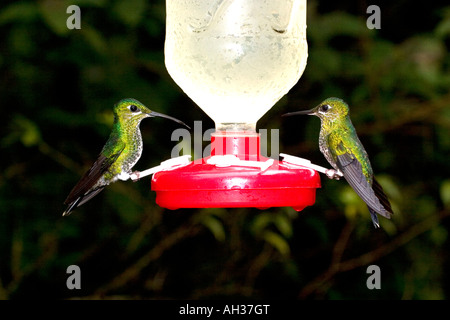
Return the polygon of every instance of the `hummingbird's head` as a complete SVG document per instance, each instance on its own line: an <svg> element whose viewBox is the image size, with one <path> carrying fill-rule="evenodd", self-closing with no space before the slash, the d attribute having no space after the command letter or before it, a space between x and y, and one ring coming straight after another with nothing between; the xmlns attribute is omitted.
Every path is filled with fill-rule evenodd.
<svg viewBox="0 0 450 320"><path fill-rule="evenodd" d="M303 115L314 115L319 117L322 121L331 122L345 118L349 112L349 107L347 103L341 99L333 97L326 99L314 108L309 110L299 111L285 114L282 116Z"/></svg>
<svg viewBox="0 0 450 320"><path fill-rule="evenodd" d="M161 117L165 118L170 119L185 126L190 129L190 127L185 124L181 121L177 119L151 110L137 100L132 98L127 98L119 101L114 107L114 111L115 121L118 121L122 123L132 124L136 126L145 118L150 117Z"/></svg>
<svg viewBox="0 0 450 320"><path fill-rule="evenodd" d="M114 113L115 119L119 121L119 122L138 123L143 119L150 116L151 111L144 105L140 102L136 100L131 98L126 98L128 99L123 99L117 103L114 107Z"/></svg>

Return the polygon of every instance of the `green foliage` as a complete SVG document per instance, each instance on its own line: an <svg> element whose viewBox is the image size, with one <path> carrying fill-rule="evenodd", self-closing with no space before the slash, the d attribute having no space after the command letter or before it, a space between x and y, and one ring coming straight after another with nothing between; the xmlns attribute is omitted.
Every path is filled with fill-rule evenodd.
<svg viewBox="0 0 450 320"><path fill-rule="evenodd" d="M443 181L440 187L440 193L441 199L443 203L446 208L450 207L450 180L448 179Z"/></svg>
<svg viewBox="0 0 450 320"><path fill-rule="evenodd" d="M450 56L450 8L432 4L416 9L406 4L383 4L382 9L382 30L369 30L366 25L365 1L349 1L325 5L318 1L308 1L308 65L299 83L260 122L265 128L280 128L280 152L306 157L319 165L328 166L318 149L318 122L309 117L286 120L279 117L282 113L311 107L328 96L339 96L349 103L353 122L370 158L378 180L390 198L395 213L391 220L380 218L381 230L374 230L366 206L343 180L330 181L322 175L322 188L317 190L315 204L299 213L290 208L183 209L172 211L157 207L149 178L136 182L116 182L68 217L61 218L64 199L77 180L92 163L109 135L114 102L126 97L134 97L159 112L172 115L188 123L202 119L205 131L212 123L174 83L164 67L164 42L165 2L161 0L79 0L3 1L0 7L0 131L0 299L67 298L192 298L419 299L448 299L450 288L446 282L449 259L450 172L448 162L450 155ZM141 123L145 151L135 169L146 169L167 159L176 142L169 140L174 126L156 118ZM71 291L66 288L66 267L77 264L88 276L82 278L83 291ZM365 287L366 269L369 264L379 265L382 271L382 289L376 292ZM81 6L82 27L79 31L66 29L67 5ZM397 12L408 13L406 19Z"/></svg>
<svg viewBox="0 0 450 320"><path fill-rule="evenodd" d="M250 229L253 235L264 240L272 246L283 256L288 256L290 253L290 249L288 239L292 237L293 233L291 219L288 215L280 212L273 213L263 212L253 219Z"/></svg>
<svg viewBox="0 0 450 320"><path fill-rule="evenodd" d="M217 241L224 242L226 238L225 228L220 218L227 213L223 210L219 209L205 209L200 213L196 215L196 219L198 219L198 222L203 225L212 233L214 237Z"/></svg>

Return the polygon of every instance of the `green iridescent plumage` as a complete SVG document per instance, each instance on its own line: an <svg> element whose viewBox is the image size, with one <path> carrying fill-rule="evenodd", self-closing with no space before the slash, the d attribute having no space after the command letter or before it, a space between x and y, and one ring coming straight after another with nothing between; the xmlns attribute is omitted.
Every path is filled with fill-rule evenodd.
<svg viewBox="0 0 450 320"><path fill-rule="evenodd" d="M106 186L118 180L128 180L132 172L131 170L141 156L143 147L141 133L139 127L140 123L144 118L151 117L162 117L170 119L186 126L183 122L172 117L159 113L150 110L137 100L129 98L119 101L114 107L114 121L111 133L105 145L101 151L97 159L88 171L82 177L72 190L63 204L68 206L62 215L69 215L72 210L88 201L102 190Z"/></svg>
<svg viewBox="0 0 450 320"><path fill-rule="evenodd" d="M316 107L310 110L296 112L285 114L288 115L298 115L302 114L318 116L321 120L321 127L319 137L319 148L333 168L342 172L344 177L357 194L364 200L369 209L374 226L379 228L377 213L389 219L393 212L389 201L382 188L374 177L373 172L368 155L358 137L349 115L349 106L342 100L338 98L328 98L321 103Z"/></svg>

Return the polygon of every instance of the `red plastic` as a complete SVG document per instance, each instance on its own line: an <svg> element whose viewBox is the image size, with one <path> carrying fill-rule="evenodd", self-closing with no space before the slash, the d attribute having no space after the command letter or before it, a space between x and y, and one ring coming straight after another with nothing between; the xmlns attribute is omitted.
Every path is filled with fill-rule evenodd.
<svg viewBox="0 0 450 320"><path fill-rule="evenodd" d="M319 174L314 170L304 167L289 164L275 160L273 164L266 170L262 171L258 168L234 166L219 167L206 162L212 156L231 154L238 156L241 160L260 161L265 161L269 159L260 155L259 142L260 138L258 133L242 133L214 132L211 137L211 156L206 158L196 160L186 166L168 171L163 171L155 173L152 179L152 190L156 192L156 202L159 206L170 209L186 208L235 207L254 207L262 209L272 207L280 207L289 206L298 211L314 204L316 188L321 188Z"/></svg>

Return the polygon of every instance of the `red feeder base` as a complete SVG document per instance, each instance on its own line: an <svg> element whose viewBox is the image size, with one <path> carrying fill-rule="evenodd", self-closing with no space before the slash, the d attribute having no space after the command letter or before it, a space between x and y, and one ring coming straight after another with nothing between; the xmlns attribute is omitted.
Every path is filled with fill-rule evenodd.
<svg viewBox="0 0 450 320"><path fill-rule="evenodd" d="M222 167L206 163L212 156L232 154L243 160L264 162L270 159L259 155L259 133L235 133L217 132L212 134L211 147L211 156L196 160L186 166L168 171L161 171L154 174L151 185L152 190L156 192L156 202L159 206L170 209L189 208L203 208L220 207L224 208L241 207L254 207L262 209L273 207L282 207L289 206L298 211L314 204L316 188L320 188L320 178L317 172L308 168L276 161L265 170L257 168L234 165Z"/></svg>

